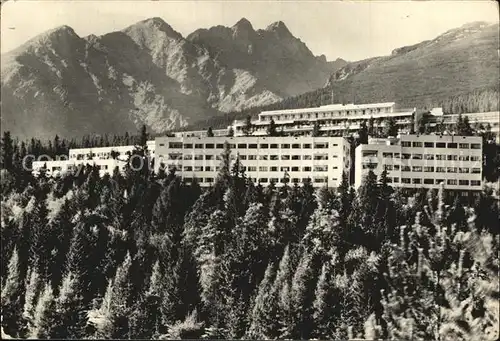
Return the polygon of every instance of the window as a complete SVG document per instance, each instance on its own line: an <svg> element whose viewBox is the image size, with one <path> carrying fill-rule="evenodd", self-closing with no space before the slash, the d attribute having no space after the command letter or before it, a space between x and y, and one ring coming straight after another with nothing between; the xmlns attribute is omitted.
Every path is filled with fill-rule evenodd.
<svg viewBox="0 0 500 341"><path fill-rule="evenodd" d="M192 160L192 155L186 154L188 155L184 155L184 160Z"/></svg>
<svg viewBox="0 0 500 341"><path fill-rule="evenodd" d="M469 168L467 168L459 167L459 173L466 174L464 173L469 173Z"/></svg>
<svg viewBox="0 0 500 341"><path fill-rule="evenodd" d="M412 169L413 172L422 172L422 166L413 166Z"/></svg>
<svg viewBox="0 0 500 341"><path fill-rule="evenodd" d="M268 144L260 144L260 148L262 149L266 149L270 147L269 146Z"/></svg>
<svg viewBox="0 0 500 341"><path fill-rule="evenodd" d="M270 160L278 160L278 155L270 155Z"/></svg>
<svg viewBox="0 0 500 341"><path fill-rule="evenodd" d="M290 144L281 144L281 148L284 149L289 149L290 148Z"/></svg>
<svg viewBox="0 0 500 341"><path fill-rule="evenodd" d="M480 161L481 157L479 156L471 156L470 159L470 161Z"/></svg>
<svg viewBox="0 0 500 341"><path fill-rule="evenodd" d="M328 155L326 154L315 154L314 156L314 160L328 160Z"/></svg>
<svg viewBox="0 0 500 341"><path fill-rule="evenodd" d="M306 172L307 172L311 171L311 167L310 166L306 166L301 169Z"/></svg>
<svg viewBox="0 0 500 341"><path fill-rule="evenodd" d="M283 172L288 172L290 169L291 168L287 166L285 167L280 167L280 171Z"/></svg>
<svg viewBox="0 0 500 341"><path fill-rule="evenodd" d="M459 157L459 161L469 161L470 159L471 158L467 155L460 155Z"/></svg>
<svg viewBox="0 0 500 341"><path fill-rule="evenodd" d="M182 148L182 143L178 142L169 142L169 148Z"/></svg>
<svg viewBox="0 0 500 341"><path fill-rule="evenodd" d="M401 155L400 157L400 153L394 153L394 158L396 159L400 159Z"/></svg>
<svg viewBox="0 0 500 341"><path fill-rule="evenodd" d="M290 160L290 155L282 155L281 158L281 160Z"/></svg>
<svg viewBox="0 0 500 341"><path fill-rule="evenodd" d="M164 143L160 143L159 145L160 147L164 146Z"/></svg>
<svg viewBox="0 0 500 341"><path fill-rule="evenodd" d="M385 165L385 170L390 171L394 170L393 169L393 165Z"/></svg>
<svg viewBox="0 0 500 341"><path fill-rule="evenodd" d="M421 184L421 179L417 178L413 178L412 181L413 184Z"/></svg>
<svg viewBox="0 0 500 341"><path fill-rule="evenodd" d="M445 173L445 167L436 167L436 172L441 173Z"/></svg>
<svg viewBox="0 0 500 341"><path fill-rule="evenodd" d="M303 160L312 160L312 156L310 155L304 155L303 158Z"/></svg>
<svg viewBox="0 0 500 341"><path fill-rule="evenodd" d="M447 182L448 185L457 185L457 180L455 179L448 179Z"/></svg>
<svg viewBox="0 0 500 341"><path fill-rule="evenodd" d="M263 183L267 183L268 182L268 178L261 178L260 177L259 182Z"/></svg>
<svg viewBox="0 0 500 341"><path fill-rule="evenodd" d="M447 155L447 160L450 161L456 161L458 158L458 156L456 155Z"/></svg>
<svg viewBox="0 0 500 341"><path fill-rule="evenodd" d="M397 171L401 170L400 169L400 165L393 165L393 169Z"/></svg>
<svg viewBox="0 0 500 341"><path fill-rule="evenodd" d="M257 171L257 167L255 166L249 166L248 169L249 172L253 172Z"/></svg>
<svg viewBox="0 0 500 341"><path fill-rule="evenodd" d="M270 171L274 172L272 171L278 171L278 167L274 166L272 166L271 168L270 166Z"/></svg>
<svg viewBox="0 0 500 341"><path fill-rule="evenodd" d="M411 170L410 166L404 165L401 170L404 171L409 171L407 172L411 171Z"/></svg>
<svg viewBox="0 0 500 341"><path fill-rule="evenodd" d="M315 172L328 171L328 166L324 165L319 165L321 166L314 166L314 170Z"/></svg>
<svg viewBox="0 0 500 341"><path fill-rule="evenodd" d="M411 154L403 153L402 155L402 159L410 159Z"/></svg>
<svg viewBox="0 0 500 341"><path fill-rule="evenodd" d="M459 146L460 149L469 149L469 144L467 143L460 143Z"/></svg>
<svg viewBox="0 0 500 341"><path fill-rule="evenodd" d="M412 145L414 147L422 147L422 142L413 142Z"/></svg>
<svg viewBox="0 0 500 341"><path fill-rule="evenodd" d="M427 160L434 160L434 155L432 154L424 154L424 159Z"/></svg>
<svg viewBox="0 0 500 341"><path fill-rule="evenodd" d="M214 156L212 155L205 155L205 160L213 160Z"/></svg>
<svg viewBox="0 0 500 341"><path fill-rule="evenodd" d="M434 147L434 143L432 142L424 142L424 147L428 148L432 148Z"/></svg>
<svg viewBox="0 0 500 341"><path fill-rule="evenodd" d="M362 156L365 157L376 157L378 156L378 152L377 151L373 151L367 150L366 151L362 151Z"/></svg>
<svg viewBox="0 0 500 341"><path fill-rule="evenodd" d="M393 180L394 183L399 183L399 178L398 177L394 177Z"/></svg>
<svg viewBox="0 0 500 341"><path fill-rule="evenodd" d="M328 147L328 142L323 142L325 143L316 143L314 144L314 148L321 149L329 148Z"/></svg>
<svg viewBox="0 0 500 341"><path fill-rule="evenodd" d="M411 147L411 142L407 141L402 141L401 144L402 147Z"/></svg>
<svg viewBox="0 0 500 341"><path fill-rule="evenodd" d="M418 160L422 160L422 154L413 154L412 157L412 159Z"/></svg>
<svg viewBox="0 0 500 341"><path fill-rule="evenodd" d="M259 158L259 160L268 160L268 155L260 155Z"/></svg>
<svg viewBox="0 0 500 341"><path fill-rule="evenodd" d="M257 155L248 155L248 160L257 160Z"/></svg>
<svg viewBox="0 0 500 341"><path fill-rule="evenodd" d="M430 166L426 166L425 168L424 166L424 172L434 172L434 167Z"/></svg>
<svg viewBox="0 0 500 341"><path fill-rule="evenodd" d="M182 159L182 156L184 156L180 153L169 153L168 156L168 160L177 160Z"/></svg>
<svg viewBox="0 0 500 341"><path fill-rule="evenodd" d="M194 160L203 160L203 155L195 155L194 158Z"/></svg>
<svg viewBox="0 0 500 341"><path fill-rule="evenodd" d="M198 149L203 149L203 144L195 144L195 148Z"/></svg>
<svg viewBox="0 0 500 341"><path fill-rule="evenodd" d="M470 147L472 148L470 149L481 149L481 144L476 143L472 143Z"/></svg>
<svg viewBox="0 0 500 341"><path fill-rule="evenodd" d="M402 178L401 181L403 184L409 184L411 183L411 179L409 178Z"/></svg>
<svg viewBox="0 0 500 341"><path fill-rule="evenodd" d="M434 183L434 179L430 179L426 178L425 180L424 178L424 184L433 185Z"/></svg>
<svg viewBox="0 0 500 341"><path fill-rule="evenodd" d="M294 160L300 160L300 155L292 155L291 159Z"/></svg>
<svg viewBox="0 0 500 341"><path fill-rule="evenodd" d="M192 171L192 166L184 166L183 169L183 171Z"/></svg>
<svg viewBox="0 0 500 341"><path fill-rule="evenodd" d="M270 144L270 148L273 149L277 149L278 148L278 144Z"/></svg>
<svg viewBox="0 0 500 341"><path fill-rule="evenodd" d="M447 173L456 173L457 171L457 167L447 167Z"/></svg>
<svg viewBox="0 0 500 341"><path fill-rule="evenodd" d="M479 180L471 180L470 183L471 186L479 186L481 185L481 181Z"/></svg>
<svg viewBox="0 0 500 341"><path fill-rule="evenodd" d="M456 149L458 147L457 143L448 143L447 147L450 148Z"/></svg>
<svg viewBox="0 0 500 341"><path fill-rule="evenodd" d="M302 148L306 149L310 149L311 148L311 144L304 144L303 143Z"/></svg>
<svg viewBox="0 0 500 341"><path fill-rule="evenodd" d="M474 174L480 174L481 172L481 168L472 168L471 173Z"/></svg>
<svg viewBox="0 0 500 341"><path fill-rule="evenodd" d="M383 158L391 158L393 157L393 153L385 153L384 151L383 156Z"/></svg>
<svg viewBox="0 0 500 341"><path fill-rule="evenodd" d="M205 144L205 148L208 149L213 149L214 148L214 144Z"/></svg>
<svg viewBox="0 0 500 341"><path fill-rule="evenodd" d="M223 149L224 147L224 145L222 144L216 144L216 148L219 149Z"/></svg>
<svg viewBox="0 0 500 341"><path fill-rule="evenodd" d="M206 166L205 169L205 171L213 171L213 167L211 166Z"/></svg>
<svg viewBox="0 0 500 341"><path fill-rule="evenodd" d="M194 169L194 171L198 172L203 171L203 166L195 166Z"/></svg>
<svg viewBox="0 0 500 341"><path fill-rule="evenodd" d="M257 144L249 144L248 147L250 149L257 149Z"/></svg>
<svg viewBox="0 0 500 341"><path fill-rule="evenodd" d="M183 180L186 182L191 182L194 180L190 177L185 177Z"/></svg>
<svg viewBox="0 0 500 341"><path fill-rule="evenodd" d="M366 163L368 164L363 164L362 167L362 169L373 169L377 168L378 164L376 163Z"/></svg>
<svg viewBox="0 0 500 341"><path fill-rule="evenodd" d="M446 143L442 142L437 142L436 144L436 148L444 148L446 147Z"/></svg>
<svg viewBox="0 0 500 341"><path fill-rule="evenodd" d="M299 171L299 167L295 166L291 168L291 171Z"/></svg>
<svg viewBox="0 0 500 341"><path fill-rule="evenodd" d="M314 182L317 183L323 183L327 182L327 178L326 178L320 177L322 178L314 178Z"/></svg>
<svg viewBox="0 0 500 341"><path fill-rule="evenodd" d="M459 180L459 185L464 186L468 186L469 184L469 180Z"/></svg>
<svg viewBox="0 0 500 341"><path fill-rule="evenodd" d="M266 166L259 166L259 171L262 172L266 172L268 171L268 167Z"/></svg>
<svg viewBox="0 0 500 341"><path fill-rule="evenodd" d="M300 144L292 144L292 149L300 149Z"/></svg>
<svg viewBox="0 0 500 341"><path fill-rule="evenodd" d="M446 159L446 155L436 155L436 160L440 160L441 161Z"/></svg>
<svg viewBox="0 0 500 341"><path fill-rule="evenodd" d="M238 147L236 148L241 149L246 149L247 147L247 145L245 144L238 144Z"/></svg>
<svg viewBox="0 0 500 341"><path fill-rule="evenodd" d="M279 179L277 178L271 178L270 181L274 183L278 183L279 181Z"/></svg>
<svg viewBox="0 0 500 341"><path fill-rule="evenodd" d="M435 184L438 185L442 183L444 184L445 183L444 179L435 179Z"/></svg>
<svg viewBox="0 0 500 341"><path fill-rule="evenodd" d="M247 155L239 155L239 159L242 160L247 160Z"/></svg>
<svg viewBox="0 0 500 341"><path fill-rule="evenodd" d="M209 183L213 183L214 182L214 178L205 178L205 182Z"/></svg>

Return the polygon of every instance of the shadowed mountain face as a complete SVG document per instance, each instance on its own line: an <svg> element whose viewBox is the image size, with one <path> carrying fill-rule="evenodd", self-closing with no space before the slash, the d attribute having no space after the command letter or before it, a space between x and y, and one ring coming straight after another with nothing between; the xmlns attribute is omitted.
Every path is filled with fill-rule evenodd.
<svg viewBox="0 0 500 341"><path fill-rule="evenodd" d="M78 136L89 133L119 133L136 130L138 126L145 124L155 133L184 126L190 122L253 106L277 102L283 98L322 87L333 70L345 64L341 59L329 63L324 56L315 57L303 42L293 36L282 22L275 23L263 30L255 31L247 20L243 19L230 28L220 26L196 31L185 38L160 18L150 18L122 30L98 37L93 35L81 38L69 26L63 26L40 35L16 49L2 56L2 118L2 130L8 130L20 137L46 137L58 134L64 136Z"/></svg>
<svg viewBox="0 0 500 341"><path fill-rule="evenodd" d="M366 102L374 102L395 101L406 106L418 106L423 107L455 95L470 93L474 91L492 88L498 89L498 81L500 77L499 46L499 25L480 22L474 22L449 31L432 40L424 41L420 43L395 49L390 56L377 57L347 64L336 71L330 76L326 87L333 90L337 98L341 98L345 101Z"/></svg>

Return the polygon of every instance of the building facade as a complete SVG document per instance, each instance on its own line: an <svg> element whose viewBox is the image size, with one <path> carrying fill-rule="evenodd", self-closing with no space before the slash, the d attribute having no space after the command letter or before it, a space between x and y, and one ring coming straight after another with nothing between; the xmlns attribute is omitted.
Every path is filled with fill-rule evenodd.
<svg viewBox="0 0 500 341"><path fill-rule="evenodd" d="M390 139L370 139L368 144L359 145L355 151L355 188L359 187L370 169L379 177L385 168L388 173L388 181L391 186L410 189L427 188L437 189L442 181L446 189L465 191L482 190L482 138L475 136L461 136L447 135L443 136L431 134L432 135L402 135L398 138Z"/></svg>
<svg viewBox="0 0 500 341"><path fill-rule="evenodd" d="M350 144L346 139L339 137L267 137L249 136L247 137L156 137L156 148L155 169L156 173L162 167L167 170L175 167L176 171L186 182L190 182L195 178L202 187L210 186L215 182L221 163L221 155L227 142L231 150L232 163L238 157L245 172L255 183L260 182L264 187L272 182L279 186L286 182L301 184L305 179L310 179L314 187L320 187L324 186L337 187L342 179L342 173L346 172L348 176L351 165L350 154Z"/></svg>
<svg viewBox="0 0 500 341"><path fill-rule="evenodd" d="M353 133L359 131L362 121L367 121L371 118L378 122L377 127L384 127L384 119L393 118L401 132L409 132L413 122L412 118L416 109L401 109L397 110L394 102L386 103L358 104L334 104L311 108L289 109L270 111L264 111L259 114L258 120L252 121L253 128L252 135L262 136L267 134L267 130L272 120L274 121L277 130L292 135L303 135L312 133L315 122L319 123L321 132L325 135L342 135L343 132ZM245 121L241 120L236 120L228 129L232 128L235 136L240 136L245 135L244 129L245 125Z"/></svg>

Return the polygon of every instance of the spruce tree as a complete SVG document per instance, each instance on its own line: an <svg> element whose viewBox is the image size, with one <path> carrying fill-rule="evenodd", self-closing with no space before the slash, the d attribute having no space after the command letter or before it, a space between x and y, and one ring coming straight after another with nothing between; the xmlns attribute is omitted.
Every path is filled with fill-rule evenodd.
<svg viewBox="0 0 500 341"><path fill-rule="evenodd" d="M55 301L50 283L46 283L40 295L35 309L34 318L34 323L30 332L30 337L41 339L54 338L54 328L58 319L55 305Z"/></svg>

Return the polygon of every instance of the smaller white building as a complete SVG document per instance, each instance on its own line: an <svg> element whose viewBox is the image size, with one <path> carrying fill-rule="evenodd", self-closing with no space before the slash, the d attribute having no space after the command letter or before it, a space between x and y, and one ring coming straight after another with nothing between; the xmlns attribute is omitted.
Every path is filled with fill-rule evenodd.
<svg viewBox="0 0 500 341"><path fill-rule="evenodd" d="M106 173L111 175L116 167L118 167L119 171L123 173L126 163L126 161L115 159L105 159L83 160L70 159L71 160L34 161L32 164L32 171L33 175L38 176L43 168L47 177L58 177L68 172L77 171L82 166L90 165L90 166L99 166L99 174L102 178Z"/></svg>
<svg viewBox="0 0 500 341"><path fill-rule="evenodd" d="M443 136L430 134L432 135L402 135L398 138L388 139L370 139L367 144L359 145L355 151L355 188L359 187L370 169L379 177L385 168L388 173L388 182L394 187L413 189L426 188L439 188L440 183L444 183L446 189L465 191L474 191L482 189L482 138L475 136L459 136L447 135Z"/></svg>

